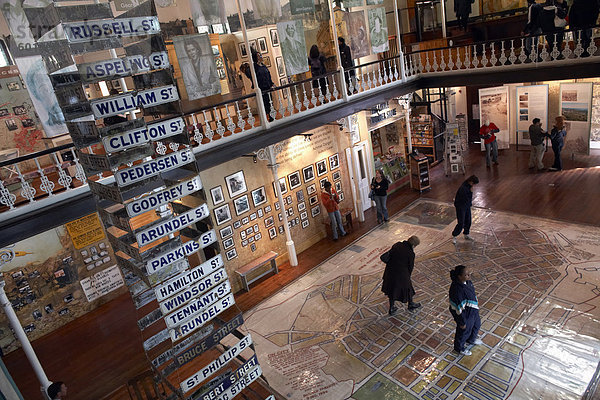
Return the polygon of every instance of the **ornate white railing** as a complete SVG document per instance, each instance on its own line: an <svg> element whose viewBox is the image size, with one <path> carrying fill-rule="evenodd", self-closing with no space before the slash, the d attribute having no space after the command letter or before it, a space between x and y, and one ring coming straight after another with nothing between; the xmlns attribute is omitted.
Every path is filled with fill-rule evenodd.
<svg viewBox="0 0 600 400"><path fill-rule="evenodd" d="M530 63L539 66L544 66L552 64L568 64L574 61L595 61L600 55L596 42L597 38L592 39L589 43L585 40L585 30L570 30L527 37L519 37L478 43L460 46L421 50L405 54L405 69L407 77L428 74L435 74L469 70L477 71L495 68L527 67Z"/></svg>

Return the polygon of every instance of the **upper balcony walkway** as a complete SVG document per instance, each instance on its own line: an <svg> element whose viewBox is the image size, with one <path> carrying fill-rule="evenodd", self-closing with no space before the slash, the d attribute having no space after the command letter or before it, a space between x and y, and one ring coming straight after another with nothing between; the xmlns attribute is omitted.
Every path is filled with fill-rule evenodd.
<svg viewBox="0 0 600 400"><path fill-rule="evenodd" d="M562 46L556 39L551 47L543 35L530 39L533 45L529 46L527 38L517 37L466 45L416 51L328 73L322 76L292 83L188 112L184 116L199 169L203 170L252 152L368 108L373 105L424 88L446 87L485 84L497 84L592 77L600 76L600 36L586 44L581 31L567 31ZM87 185L85 175L72 144L34 154L0 162L0 248L96 210L95 203ZM176 146L155 142L155 151L159 154L177 150ZM108 184L113 176L103 176Z"/></svg>

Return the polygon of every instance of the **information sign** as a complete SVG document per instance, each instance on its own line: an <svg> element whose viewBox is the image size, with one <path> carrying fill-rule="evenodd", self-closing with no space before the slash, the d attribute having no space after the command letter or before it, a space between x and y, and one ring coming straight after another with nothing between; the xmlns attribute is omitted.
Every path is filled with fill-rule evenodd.
<svg viewBox="0 0 600 400"><path fill-rule="evenodd" d="M91 42L103 39L145 35L160 33L160 25L157 16L140 17L113 19L72 22L62 23L67 39L70 43Z"/></svg>

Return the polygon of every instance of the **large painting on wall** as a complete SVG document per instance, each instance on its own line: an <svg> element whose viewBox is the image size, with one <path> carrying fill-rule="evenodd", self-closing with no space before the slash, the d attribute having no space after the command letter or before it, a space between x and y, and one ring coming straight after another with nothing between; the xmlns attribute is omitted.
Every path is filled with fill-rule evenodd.
<svg viewBox="0 0 600 400"><path fill-rule="evenodd" d="M482 5L483 13L486 14L495 13L515 9L520 8L527 7L527 0L481 0L480 3Z"/></svg>
<svg viewBox="0 0 600 400"><path fill-rule="evenodd" d="M289 75L293 75L306 72L308 71L308 60L303 25L301 20L295 20L277 23L277 30L279 34L280 42L280 46L283 54L286 70Z"/></svg>
<svg viewBox="0 0 600 400"><path fill-rule="evenodd" d="M173 42L189 100L194 100L221 93L221 87L214 57L208 34L196 34L197 35L174 36Z"/></svg>

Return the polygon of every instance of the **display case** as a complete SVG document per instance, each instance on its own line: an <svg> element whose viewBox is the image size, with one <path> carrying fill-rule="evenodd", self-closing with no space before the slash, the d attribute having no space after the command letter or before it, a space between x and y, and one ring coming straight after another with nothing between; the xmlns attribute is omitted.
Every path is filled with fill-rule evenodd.
<svg viewBox="0 0 600 400"><path fill-rule="evenodd" d="M413 149L417 149L421 153L428 157L431 164L437 160L434 144L434 132L431 115L422 114L417 117L413 117L410 121L411 127L411 144ZM408 146L408 138L405 137L406 148Z"/></svg>
<svg viewBox="0 0 600 400"><path fill-rule="evenodd" d="M410 159L411 187L421 192L430 189L429 161L427 156L418 152L414 151L410 155Z"/></svg>

